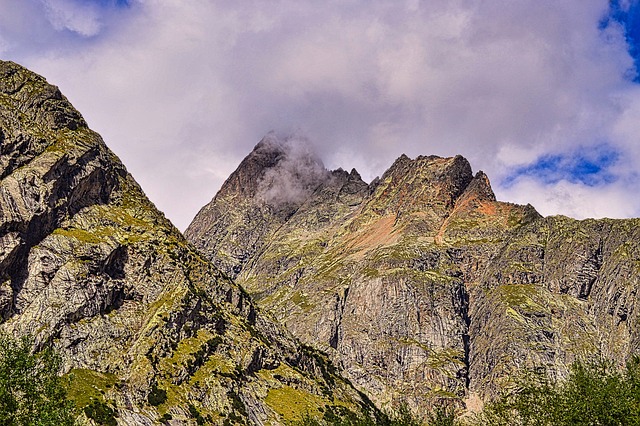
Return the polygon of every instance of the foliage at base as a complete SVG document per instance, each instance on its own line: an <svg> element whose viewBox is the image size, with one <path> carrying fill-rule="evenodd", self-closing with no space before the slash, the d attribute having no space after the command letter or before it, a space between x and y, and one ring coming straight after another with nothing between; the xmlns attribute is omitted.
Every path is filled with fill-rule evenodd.
<svg viewBox="0 0 640 426"><path fill-rule="evenodd" d="M113 409L106 404L101 401L97 400L93 400L88 406L84 407L84 412L87 416L89 418L95 421L98 425L103 426L117 426L116 415Z"/></svg>
<svg viewBox="0 0 640 426"><path fill-rule="evenodd" d="M568 378L563 381L553 381L541 374L528 374L519 382L516 391L504 395L496 401L488 405L475 422L479 425L504 426L567 426L571 425L598 426L617 426L640 425L640 358L635 357L627 363L625 370L621 371L608 361L601 360L584 363L576 363L572 366Z"/></svg>
<svg viewBox="0 0 640 426"><path fill-rule="evenodd" d="M17 339L5 334L0 334L0 424L6 426L70 426L74 424L73 404L66 398L66 391L58 374L61 366L60 358L49 348L36 353L32 353L33 344L31 339L26 337Z"/></svg>

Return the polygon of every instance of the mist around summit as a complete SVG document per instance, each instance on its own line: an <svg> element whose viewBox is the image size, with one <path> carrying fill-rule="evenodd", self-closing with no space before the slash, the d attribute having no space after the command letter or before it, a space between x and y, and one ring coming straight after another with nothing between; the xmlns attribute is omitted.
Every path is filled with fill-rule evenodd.
<svg viewBox="0 0 640 426"><path fill-rule="evenodd" d="M310 142L301 136L278 136L273 132L265 136L260 143L260 149L278 152L282 156L274 167L267 170L258 183L257 197L269 204L277 205L286 204L300 204L307 198L323 183L330 178L330 174L316 153Z"/></svg>

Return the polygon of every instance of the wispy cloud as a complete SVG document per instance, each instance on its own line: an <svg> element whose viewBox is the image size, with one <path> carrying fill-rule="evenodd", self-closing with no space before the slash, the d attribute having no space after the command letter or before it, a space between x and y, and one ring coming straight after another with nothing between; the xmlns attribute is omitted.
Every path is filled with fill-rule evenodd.
<svg viewBox="0 0 640 426"><path fill-rule="evenodd" d="M47 18L52 26L56 30L68 30L85 37L95 36L100 32L102 25L99 18L99 12L96 4L89 2L80 3L73 0L42 0L45 8Z"/></svg>
<svg viewBox="0 0 640 426"><path fill-rule="evenodd" d="M638 67L640 64L640 2L627 0L610 0L610 9L608 14L601 20L600 27L604 29L611 25L618 24L622 26L625 38L629 46L629 52L634 60L635 68L630 76L634 81L638 82L640 78L638 71Z"/></svg>
<svg viewBox="0 0 640 426"><path fill-rule="evenodd" d="M498 197L514 200L514 191L527 181L537 208L554 213L575 211L568 196L560 204L543 197L551 187L579 191L606 191L615 187L615 193L637 193L640 185L632 170L640 163L640 101L633 55L637 1L613 3L613 13L608 0L531 0L522 2L442 0L420 1L356 0L345 2L286 1L193 1L163 0L101 1L60 0L56 4L61 11L57 22L41 0L0 0L0 56L25 64L57 84L128 166L153 200L183 229L257 141L270 130L303 133L313 141L327 167L357 168L367 180L383 172L399 154L462 154L492 177ZM587 156L572 160L579 153L602 148L602 140L620 159L609 163ZM640 214L640 210L618 208L624 197L610 197L598 215ZM593 186L588 180L610 175ZM589 173L589 165L603 170Z"/></svg>
<svg viewBox="0 0 640 426"><path fill-rule="evenodd" d="M617 218L637 216L640 207L640 203L634 195L629 193L629 187L618 181L608 185L594 187L564 180L549 184L543 183L536 179L530 177L526 177L518 181L518 184L502 190L508 199L514 202L523 204L530 203L543 215L561 214L580 219L593 217L600 218L604 217Z"/></svg>

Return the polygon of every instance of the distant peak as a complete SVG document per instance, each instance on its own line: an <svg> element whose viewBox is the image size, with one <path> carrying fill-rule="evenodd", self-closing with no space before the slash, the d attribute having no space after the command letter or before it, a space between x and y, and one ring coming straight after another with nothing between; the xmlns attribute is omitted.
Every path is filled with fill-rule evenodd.
<svg viewBox="0 0 640 426"><path fill-rule="evenodd" d="M305 137L293 134L285 135L280 135L273 131L269 131L254 148L252 152L248 157L255 155L264 155L281 159L279 156L283 156L283 158L291 158L295 160L300 160L306 162L318 163L324 167L322 160L318 156L309 140Z"/></svg>
<svg viewBox="0 0 640 426"><path fill-rule="evenodd" d="M391 166L384 174L382 180L391 175L398 177L411 175L419 172L419 170L430 170L434 173L439 174L445 174L456 180L461 180L465 182L464 186L470 182L473 177L470 164L463 156L458 155L454 157L442 157L434 155L424 156L418 156L413 160L403 153Z"/></svg>
<svg viewBox="0 0 640 426"><path fill-rule="evenodd" d="M294 135L282 136L270 131L254 148L252 152L245 158L223 185L219 193L220 196L235 195L257 199L272 205L287 204L296 204L302 201L308 194L329 177L329 173L320 159L315 153L309 141L302 137Z"/></svg>
<svg viewBox="0 0 640 426"><path fill-rule="evenodd" d="M379 183L370 185L375 191L374 197L379 211L383 211L378 207L384 204L386 212L391 211L401 214L419 210L431 210L440 216L446 216L457 200L467 187L473 178L471 167L468 161L462 156L451 157L427 156L419 156L413 160L402 154L383 175Z"/></svg>
<svg viewBox="0 0 640 426"><path fill-rule="evenodd" d="M333 177L338 179L343 182L352 181L357 181L362 182L362 178L358 171L353 167L349 173L340 167L330 172Z"/></svg>
<svg viewBox="0 0 640 426"><path fill-rule="evenodd" d="M276 138L274 134L269 133L256 145L249 155L245 157L237 168L224 183L216 196L230 196L240 195L244 197L252 197L256 195L259 183L268 169L275 167L285 156L286 151L282 143Z"/></svg>
<svg viewBox="0 0 640 426"><path fill-rule="evenodd" d="M284 141L280 138L272 131L263 137L255 146L251 153L285 153L286 149Z"/></svg>
<svg viewBox="0 0 640 426"><path fill-rule="evenodd" d="M391 167L392 168L393 168L402 164L405 164L412 161L410 157L403 153L395 160Z"/></svg>
<svg viewBox="0 0 640 426"><path fill-rule="evenodd" d="M489 179L486 174L482 171L478 171L471 182L469 184L465 192L472 194L479 199L490 201L496 201L496 198L491 186Z"/></svg>

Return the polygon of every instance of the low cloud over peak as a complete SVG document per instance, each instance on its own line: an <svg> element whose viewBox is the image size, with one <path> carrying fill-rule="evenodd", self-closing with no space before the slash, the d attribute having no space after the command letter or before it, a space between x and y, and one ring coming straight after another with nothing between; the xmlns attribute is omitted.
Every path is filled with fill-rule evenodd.
<svg viewBox="0 0 640 426"><path fill-rule="evenodd" d="M257 197L267 203L276 206L286 204L299 205L323 183L329 179L330 174L316 154L307 140L298 136L279 137L274 133L270 133L262 140L258 146L260 150L276 150L282 153L281 157L274 167L268 169L258 184Z"/></svg>

